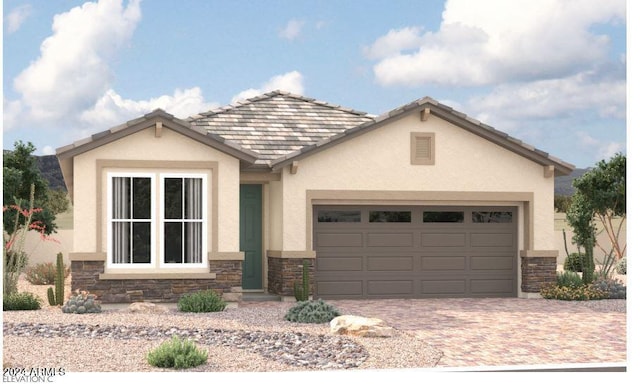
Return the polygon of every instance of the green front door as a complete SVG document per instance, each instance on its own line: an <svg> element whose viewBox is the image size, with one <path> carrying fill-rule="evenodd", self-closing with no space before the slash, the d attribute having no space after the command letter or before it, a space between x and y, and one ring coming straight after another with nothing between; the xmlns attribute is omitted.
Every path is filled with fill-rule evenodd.
<svg viewBox="0 0 640 389"><path fill-rule="evenodd" d="M243 276L242 283L243 289L262 289L262 186L244 184L240 186L240 251L245 252L245 259L243 265Z"/></svg>

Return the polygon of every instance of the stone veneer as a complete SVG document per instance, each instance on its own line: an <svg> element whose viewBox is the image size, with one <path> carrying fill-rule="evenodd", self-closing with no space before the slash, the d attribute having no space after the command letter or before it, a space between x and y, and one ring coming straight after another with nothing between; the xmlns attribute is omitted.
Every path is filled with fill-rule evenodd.
<svg viewBox="0 0 640 389"><path fill-rule="evenodd" d="M313 295L315 260L310 258L286 258L268 257L268 292L274 294L282 296L294 296L294 281L301 284L302 278L303 261L308 261L309 265L309 283L310 295Z"/></svg>
<svg viewBox="0 0 640 389"><path fill-rule="evenodd" d="M71 260L71 291L82 290L95 294L102 303L128 303L141 301L156 302L176 302L183 294L203 290L212 289L220 294L232 292L242 287L242 260L219 260L209 261L210 273L215 273L215 278L153 279L100 279L100 275L104 273L105 262L92 260Z"/></svg>
<svg viewBox="0 0 640 389"><path fill-rule="evenodd" d="M539 293L543 285L556 282L557 260L555 256L522 256L521 266L522 278L521 288L522 292L531 293Z"/></svg>

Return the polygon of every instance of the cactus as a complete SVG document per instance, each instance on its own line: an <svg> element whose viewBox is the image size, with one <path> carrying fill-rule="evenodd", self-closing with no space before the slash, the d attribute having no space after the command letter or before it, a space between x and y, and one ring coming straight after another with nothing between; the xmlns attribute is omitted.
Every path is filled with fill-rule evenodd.
<svg viewBox="0 0 640 389"><path fill-rule="evenodd" d="M309 271L308 269L309 265L307 260L303 260L302 277L302 287L295 282L294 283L294 294L296 301L307 301L309 298Z"/></svg>
<svg viewBox="0 0 640 389"><path fill-rule="evenodd" d="M64 302L64 292L65 272L62 253L58 253L56 263L56 273L54 282L55 288L55 305L62 305Z"/></svg>
<svg viewBox="0 0 640 389"><path fill-rule="evenodd" d="M92 313L97 313L101 312L100 302L96 300L96 296L86 291L78 291L63 305L62 310L63 313L75 313L79 314Z"/></svg>
<svg viewBox="0 0 640 389"><path fill-rule="evenodd" d="M57 305L56 302L53 287L49 287L47 290L47 295L48 301L50 306L54 306Z"/></svg>
<svg viewBox="0 0 640 389"><path fill-rule="evenodd" d="M582 279L584 284L587 285L592 283L594 279L594 274L595 266L593 252L594 245L594 241L593 237L590 237L587 242L585 249L585 262L583 265Z"/></svg>

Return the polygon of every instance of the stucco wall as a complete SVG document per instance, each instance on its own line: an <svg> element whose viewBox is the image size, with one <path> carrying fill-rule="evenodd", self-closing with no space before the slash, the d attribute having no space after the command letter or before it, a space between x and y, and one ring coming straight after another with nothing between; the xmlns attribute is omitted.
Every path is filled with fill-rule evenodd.
<svg viewBox="0 0 640 389"><path fill-rule="evenodd" d="M282 178L282 217L284 221L281 235L272 238L272 242L281 243L283 250L309 250L306 190L414 191L483 192L533 192L533 220L534 240L531 249L540 250L554 249L553 177L545 178L542 166L431 115L426 122L420 121L420 116L417 112L411 115L390 123L386 127L377 129L300 160L297 174L293 175L285 167ZM435 132L435 165L410 165L410 136L411 132ZM485 202L468 201L457 205L492 204ZM496 202L492 205L517 205L512 203Z"/></svg>
<svg viewBox="0 0 640 389"><path fill-rule="evenodd" d="M73 252L107 252L107 232L105 226L97 234L96 227L99 216L104 224L107 219L106 191L107 187L107 173L111 171L128 171L161 173L174 171L198 173L206 173L210 184L217 196L217 203L214 202L212 193L208 192L208 207L214 207L217 212L217 222L211 219L208 225L209 237L214 230L218 237L216 243L208 241L208 253L216 247L218 252L239 252L239 231L239 163L237 159L184 136L165 127L161 137L156 137L153 129L144 130L74 157L74 229ZM210 169L163 168L159 169L152 167L154 161L170 166L172 161L217 162L217 182ZM103 169L99 177L95 177L99 160L153 161L143 163L148 167L130 169L123 167ZM99 186L102 193L96 194ZM96 180L101 180L100 186Z"/></svg>

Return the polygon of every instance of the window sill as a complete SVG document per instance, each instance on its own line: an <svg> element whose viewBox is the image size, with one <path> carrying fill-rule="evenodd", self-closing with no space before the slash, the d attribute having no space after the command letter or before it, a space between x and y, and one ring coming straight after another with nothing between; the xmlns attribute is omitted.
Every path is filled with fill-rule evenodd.
<svg viewBox="0 0 640 389"><path fill-rule="evenodd" d="M105 273L99 274L99 280L129 280L152 279L216 279L216 273L176 273L158 272L154 273L121 272L117 273Z"/></svg>

